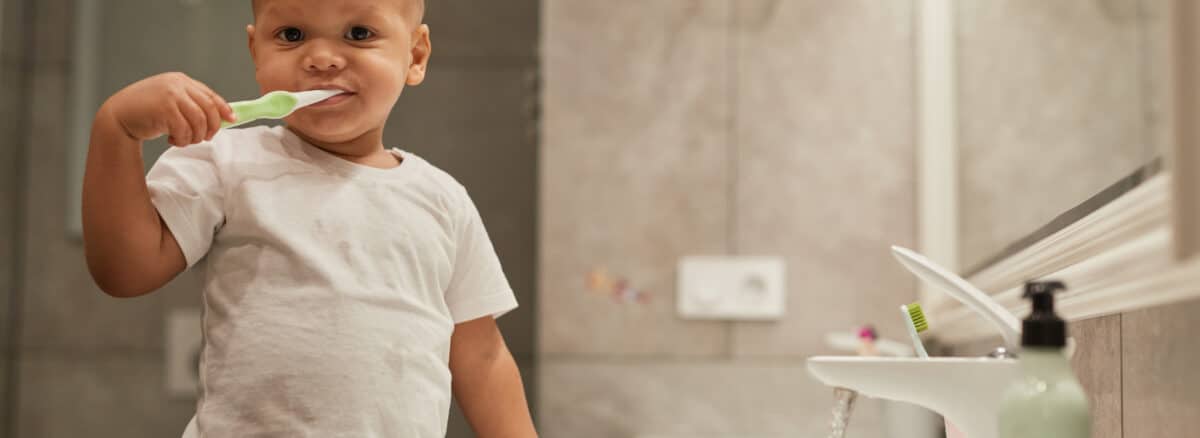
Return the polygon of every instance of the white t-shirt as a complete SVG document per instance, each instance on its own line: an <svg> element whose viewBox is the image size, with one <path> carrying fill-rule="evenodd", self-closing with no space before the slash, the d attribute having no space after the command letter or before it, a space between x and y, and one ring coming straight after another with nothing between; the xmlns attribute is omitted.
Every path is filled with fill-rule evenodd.
<svg viewBox="0 0 1200 438"><path fill-rule="evenodd" d="M166 151L147 175L152 201L180 245L189 266L198 264L204 269L203 316L204 346L200 356L200 393L194 425L201 437L445 437L452 380L447 363L454 324L490 315L498 316L518 306L483 224L465 189L447 174L412 153L392 150L403 162L392 169L371 168L345 161L309 144L282 127L224 130L211 141Z"/></svg>

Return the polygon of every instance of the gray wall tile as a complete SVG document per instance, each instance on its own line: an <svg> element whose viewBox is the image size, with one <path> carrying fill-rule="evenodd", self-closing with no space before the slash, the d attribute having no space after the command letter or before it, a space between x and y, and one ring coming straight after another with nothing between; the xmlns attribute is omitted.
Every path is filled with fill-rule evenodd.
<svg viewBox="0 0 1200 438"><path fill-rule="evenodd" d="M100 75L98 86L99 97L103 99L133 82L154 74L170 71L188 71L190 55L186 47L189 34L188 10L183 2L167 2L148 0L115 2L105 5L99 23L99 36L96 46L102 54L96 58L100 62L96 70ZM244 43L235 47L225 47L232 53L245 52ZM164 37L147 38L146 35L159 35Z"/></svg>
<svg viewBox="0 0 1200 438"><path fill-rule="evenodd" d="M1122 315L1113 315L1072 323L1069 328L1070 336L1075 337L1077 349L1072 361L1072 365L1081 384L1088 395L1092 418L1092 438L1121 438L1122 412L1121 330L1122 324Z"/></svg>
<svg viewBox="0 0 1200 438"><path fill-rule="evenodd" d="M48 438L99 437L162 437L179 436L194 412L195 402L191 400L169 400L163 388L164 377L160 354L124 354L115 352L103 355L69 356L26 354L20 362L22 385L15 436Z"/></svg>
<svg viewBox="0 0 1200 438"><path fill-rule="evenodd" d="M828 434L833 392L809 377L800 362L763 364L694 362L686 363L629 362L581 363L570 361L550 361L542 363L539 429L541 435L549 437L601 438L668 437L814 437ZM860 397L850 424L850 436L873 437L882 435L880 401Z"/></svg>
<svg viewBox="0 0 1200 438"><path fill-rule="evenodd" d="M8 320L10 297L16 285L15 268L19 260L14 253L17 243L15 238L19 212L15 208L20 188L24 186L18 180L19 171L17 159L20 146L19 140L24 134L24 129L20 122L24 103L16 99L4 99L0 104L0 137L7 140L0 143L0 319ZM20 92L24 72L22 68L14 63L5 62L0 67L0 92L7 96L14 95ZM0 323L0 348L9 344L8 324Z"/></svg>
<svg viewBox="0 0 1200 438"><path fill-rule="evenodd" d="M1200 328L1200 299L1188 302L1127 313L1122 316L1121 332L1123 404L1123 429L1125 438L1176 437L1193 436L1200 427L1200 390L1200 377L1196 373L1196 364L1200 362L1200 349L1194 335Z"/></svg>
<svg viewBox="0 0 1200 438"><path fill-rule="evenodd" d="M912 246L916 239L913 66L913 2L855 2L738 0L737 59L732 64L739 66L736 106L736 205L736 252L785 256L788 264L788 315L775 324L738 323L734 332L737 356L793 355L802 356L826 351L823 341L826 330L849 330L860 324L874 324L884 336L900 340L905 337L897 307L915 299L915 280L889 254L890 245Z"/></svg>
<svg viewBox="0 0 1200 438"><path fill-rule="evenodd" d="M35 24L32 28L35 48L32 61L38 66L55 66L66 65L69 61L70 42L73 35L69 30L74 26L62 26L73 23L72 13L74 9L72 0L41 0L34 2L29 2L35 13Z"/></svg>
<svg viewBox="0 0 1200 438"><path fill-rule="evenodd" d="M684 321L675 316L675 267L680 256L726 252L727 246L729 108L727 104L728 60L726 56L727 2L718 0L654 2L570 0L545 3L544 95L545 113L541 161L540 307L540 349L544 354L716 355L728 351L725 323ZM649 304L622 304L584 287L588 272L601 267L651 295Z"/></svg>
<svg viewBox="0 0 1200 438"><path fill-rule="evenodd" d="M434 66L440 61L454 64L473 63L471 59L486 58L475 62L490 64L520 62L527 62L537 56L540 30L538 26L541 2L536 0L514 0L502 2L465 0L445 0L427 3L426 23L431 27Z"/></svg>
<svg viewBox="0 0 1200 438"><path fill-rule="evenodd" d="M470 426L465 416L456 402L454 402L451 407L447 428L447 438L471 438L476 436Z"/></svg>
<svg viewBox="0 0 1200 438"><path fill-rule="evenodd" d="M170 63L152 64L160 61L149 61L144 57L127 60L147 68L129 79L167 70L174 65L182 65L186 73L206 84L229 101L243 100L258 97L260 89L254 79L254 67L247 45L246 25L254 22L249 2L194 1L176 2L157 2L153 0L138 0L138 3L154 3L150 8L166 23L173 23L180 28L175 38L164 38L171 47ZM139 37L111 29L113 35L121 35L122 39ZM113 64L111 72L123 72L122 67ZM168 18L181 13L182 20ZM116 22L117 18L110 16L109 22ZM148 67L157 67L163 70L152 70ZM148 44L141 41L134 44Z"/></svg>
<svg viewBox="0 0 1200 438"><path fill-rule="evenodd" d="M9 370L12 365L12 361L6 354L0 357L0 434L5 434L9 433L9 423L8 396L10 387L9 380Z"/></svg>
<svg viewBox="0 0 1200 438"><path fill-rule="evenodd" d="M26 346L41 348L73 348L96 351L107 348L144 349L161 348L161 322L153 320L160 307L155 295L131 300L117 300L104 295L95 286L86 268L81 243L74 237L68 236L65 220L68 209L65 136L61 121L66 111L66 74L64 66L40 66L34 73L32 116L30 145L38 145L27 149L29 183L26 187L25 225L30 244L25 250L22 344Z"/></svg>
<svg viewBox="0 0 1200 438"><path fill-rule="evenodd" d="M23 24L26 20L26 13L28 2L21 0L1 0L0 5L3 9L2 23L0 23L0 62L6 63L20 61L25 55L27 38L25 34L26 28Z"/></svg>
<svg viewBox="0 0 1200 438"><path fill-rule="evenodd" d="M134 82L159 73L180 71L204 83L230 101L254 98L260 93L254 78L254 69L247 45L246 25L252 22L249 3L205 2L167 2L151 0L129 0L106 4L99 20L99 35L94 47L101 52L97 57L100 62L96 69L100 76L97 80L98 102ZM147 38L146 35L162 35L158 38Z"/></svg>
<svg viewBox="0 0 1200 438"><path fill-rule="evenodd" d="M176 309L201 309L202 301L204 282L204 273L199 269L192 269L182 273L154 294L159 296L164 314Z"/></svg>

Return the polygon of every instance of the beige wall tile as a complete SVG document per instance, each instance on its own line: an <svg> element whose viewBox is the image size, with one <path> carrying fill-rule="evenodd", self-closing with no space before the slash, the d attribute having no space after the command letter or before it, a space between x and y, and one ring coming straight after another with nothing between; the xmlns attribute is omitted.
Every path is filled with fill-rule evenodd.
<svg viewBox="0 0 1200 438"><path fill-rule="evenodd" d="M968 0L955 3L958 34L958 83L960 167L960 265L969 269L1125 176L1146 162L1150 155L1145 62L1150 49L1142 45L1146 23L1137 19L1139 0L1098 1L1090 0L1031 1Z"/></svg>
<svg viewBox="0 0 1200 438"><path fill-rule="evenodd" d="M1122 316L1122 344L1123 428L1125 438L1178 437L1195 436L1200 427L1200 377L1196 372L1200 357L1200 344L1194 335L1200 328L1200 300L1127 313Z"/></svg>
<svg viewBox="0 0 1200 438"><path fill-rule="evenodd" d="M159 354L112 354L100 356L44 356L27 353L20 362L21 388L15 436L49 438L99 437L168 437L180 435L195 410L195 400L172 400L167 398L163 385L164 375Z"/></svg>
<svg viewBox="0 0 1200 438"><path fill-rule="evenodd" d="M677 437L702 438L729 437L815 437L828 435L833 392L808 376L802 362L761 364L691 362L634 362L580 363L568 361L551 361L541 366L539 433L548 437L597 438ZM884 436L880 427L882 406L879 401L860 397L850 423L849 436L870 437Z"/></svg>
<svg viewBox="0 0 1200 438"><path fill-rule="evenodd" d="M1147 155L1156 156L1164 156L1173 145L1174 137L1174 126L1172 116L1174 112L1174 96L1176 92L1174 80L1174 35L1175 29L1173 17L1174 8L1174 0L1139 0L1146 18L1145 24L1144 59L1142 70L1146 100L1146 119L1148 140Z"/></svg>
<svg viewBox="0 0 1200 438"><path fill-rule="evenodd" d="M675 317L675 267L680 256L724 252L727 248L728 170L728 98L725 91L729 63L725 52L728 10L724 1L615 1L569 0L546 2L544 34L544 136L541 159L540 278L540 348L546 354L712 355L727 352L727 325L719 322L687 322ZM632 285L653 295L648 305L621 304L585 288L587 272L604 266L614 275L628 278Z"/></svg>
<svg viewBox="0 0 1200 438"><path fill-rule="evenodd" d="M784 255L788 265L788 313L781 323L737 323L734 343L737 356L806 355L824 351L823 336L827 330L849 330L861 324L874 324L886 338L905 339L899 306L915 299L915 280L890 255L890 245L913 246L916 240L913 63L913 6L912 2L826 1L751 1L738 1L736 132L736 249L738 253Z"/></svg>
<svg viewBox="0 0 1200 438"><path fill-rule="evenodd" d="M1069 329L1070 335L1077 341L1077 349L1072 361L1072 365L1081 384L1088 395L1092 419L1092 438L1121 438L1122 413L1121 384L1121 334L1122 318L1120 314L1071 323Z"/></svg>

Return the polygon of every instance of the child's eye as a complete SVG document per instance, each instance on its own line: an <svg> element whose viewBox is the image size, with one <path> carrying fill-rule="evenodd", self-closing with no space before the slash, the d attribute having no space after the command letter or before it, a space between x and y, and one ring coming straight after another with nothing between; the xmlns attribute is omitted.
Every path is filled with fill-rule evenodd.
<svg viewBox="0 0 1200 438"><path fill-rule="evenodd" d="M280 39L287 42L296 42L301 41L304 37L304 33L299 29L292 27L281 29L276 35L276 38Z"/></svg>
<svg viewBox="0 0 1200 438"><path fill-rule="evenodd" d="M360 26L355 26L346 32L345 38L354 41L361 41L369 39L375 35L370 29Z"/></svg>

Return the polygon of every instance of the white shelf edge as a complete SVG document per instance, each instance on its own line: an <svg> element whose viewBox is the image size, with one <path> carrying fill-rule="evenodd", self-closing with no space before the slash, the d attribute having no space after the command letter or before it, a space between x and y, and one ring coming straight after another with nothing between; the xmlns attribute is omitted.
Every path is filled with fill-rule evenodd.
<svg viewBox="0 0 1200 438"><path fill-rule="evenodd" d="M969 281L986 291L1000 291L992 295L1000 304L1020 317L1027 313L1027 306L1020 297L1023 283L1031 279L1053 278L1067 283L1071 291L1060 297L1058 308L1063 317L1071 321L1113 314L1200 297L1200 260L1183 263L1176 262L1172 252L1173 236L1170 215L1170 175L1163 173L1066 228L972 276ZM998 332L977 315L956 302L930 315L931 327L929 335L948 345L958 345L998 336Z"/></svg>

